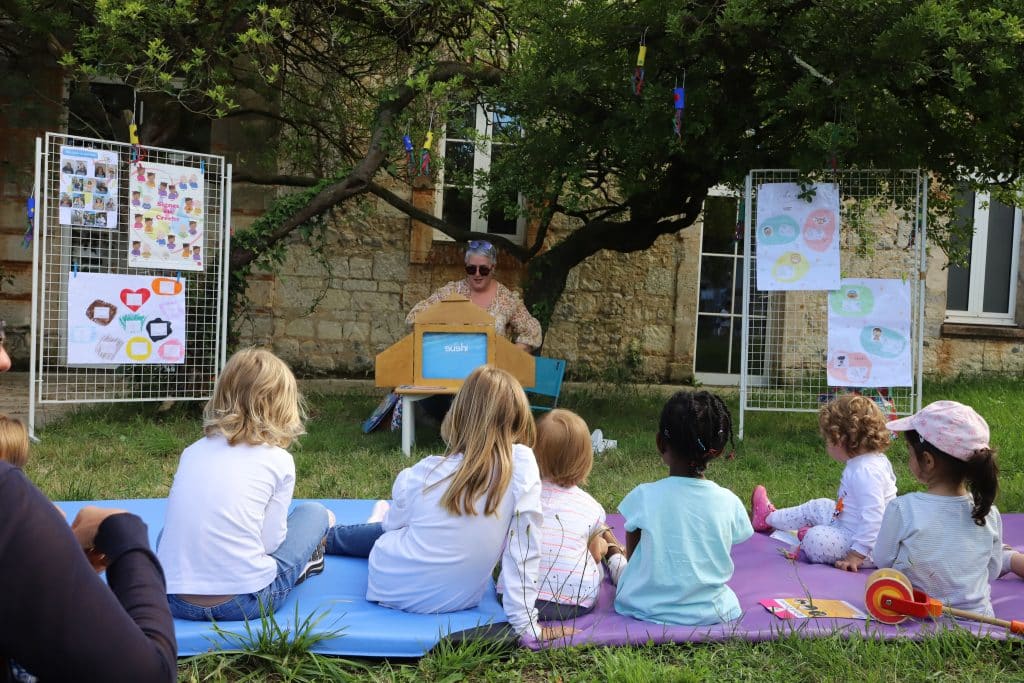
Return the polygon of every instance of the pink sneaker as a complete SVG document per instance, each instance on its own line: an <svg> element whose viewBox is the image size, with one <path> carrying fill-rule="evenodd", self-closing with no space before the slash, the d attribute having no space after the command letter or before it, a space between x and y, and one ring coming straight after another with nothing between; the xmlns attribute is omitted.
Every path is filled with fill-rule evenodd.
<svg viewBox="0 0 1024 683"><path fill-rule="evenodd" d="M768 532L774 530L766 521L767 516L776 510L775 506L771 502L768 497L764 486L759 485L754 488L751 497L751 522L754 530L760 532Z"/></svg>

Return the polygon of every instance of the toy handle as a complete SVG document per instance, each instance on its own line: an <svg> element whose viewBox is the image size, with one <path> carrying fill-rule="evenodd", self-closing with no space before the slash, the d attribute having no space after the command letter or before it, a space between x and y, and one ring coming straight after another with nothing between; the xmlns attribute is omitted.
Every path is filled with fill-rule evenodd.
<svg viewBox="0 0 1024 683"><path fill-rule="evenodd" d="M993 617L989 617L975 612L953 608L946 606L943 610L952 616L969 619L992 625L1003 627L1008 629L1011 633L1024 634L1024 621L1010 620L1005 620Z"/></svg>

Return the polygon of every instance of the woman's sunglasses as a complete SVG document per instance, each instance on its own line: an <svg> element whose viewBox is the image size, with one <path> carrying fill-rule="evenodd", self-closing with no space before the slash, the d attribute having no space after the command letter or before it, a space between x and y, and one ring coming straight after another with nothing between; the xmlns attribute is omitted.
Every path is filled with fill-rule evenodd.
<svg viewBox="0 0 1024 683"><path fill-rule="evenodd" d="M492 271L492 267L484 265L476 266L478 265L466 265L465 268L466 273L471 276L475 276L479 270L480 276L485 277L489 276Z"/></svg>

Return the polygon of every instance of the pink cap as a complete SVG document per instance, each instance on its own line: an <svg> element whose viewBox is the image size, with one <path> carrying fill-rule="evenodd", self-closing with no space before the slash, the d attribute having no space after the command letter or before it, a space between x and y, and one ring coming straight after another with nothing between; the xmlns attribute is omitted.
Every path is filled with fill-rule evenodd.
<svg viewBox="0 0 1024 683"><path fill-rule="evenodd" d="M947 454L963 461L969 460L977 450L989 448L990 431L987 422L972 408L955 401L944 400L934 402L926 406L916 414L887 423L887 428L893 432L916 430L920 436L940 450Z"/></svg>

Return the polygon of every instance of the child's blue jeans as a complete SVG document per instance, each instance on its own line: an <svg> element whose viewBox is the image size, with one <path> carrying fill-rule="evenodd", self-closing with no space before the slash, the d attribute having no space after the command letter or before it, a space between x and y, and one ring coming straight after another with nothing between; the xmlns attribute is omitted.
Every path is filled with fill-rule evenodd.
<svg viewBox="0 0 1024 683"><path fill-rule="evenodd" d="M368 557L377 539L384 533L380 522L349 525L337 525L328 530L326 550L327 554L336 555L343 555L357 557Z"/></svg>

